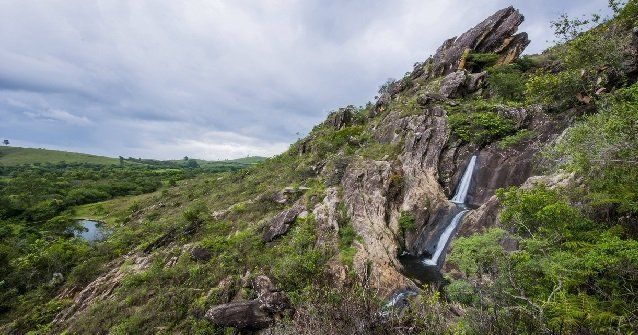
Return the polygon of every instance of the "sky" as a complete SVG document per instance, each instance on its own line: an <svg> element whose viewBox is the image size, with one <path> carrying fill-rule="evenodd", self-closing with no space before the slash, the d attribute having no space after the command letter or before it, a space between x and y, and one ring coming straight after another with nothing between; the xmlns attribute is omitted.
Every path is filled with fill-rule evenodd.
<svg viewBox="0 0 638 335"><path fill-rule="evenodd" d="M250 155L271 156L285 151L292 142L306 134L332 110L351 104L357 106L372 100L379 86L388 78L400 78L417 62L426 60L446 38L459 35L499 9L512 4L527 17L519 31L527 31L532 42L525 53L539 53L554 39L549 22L565 12L573 16L597 12L605 8L608 0L533 0L521 1L481 0L371 0L227 1L199 0L180 1L164 0L0 0L0 139L7 139L15 146L38 147L113 156L171 159L186 156L212 160L244 157Z"/></svg>

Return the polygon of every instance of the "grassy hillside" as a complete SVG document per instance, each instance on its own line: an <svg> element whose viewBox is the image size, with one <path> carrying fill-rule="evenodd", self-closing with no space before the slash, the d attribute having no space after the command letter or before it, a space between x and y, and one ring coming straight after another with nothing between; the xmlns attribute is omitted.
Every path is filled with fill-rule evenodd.
<svg viewBox="0 0 638 335"><path fill-rule="evenodd" d="M0 165L5 166L12 166L25 164L46 163L58 163L63 161L69 163L111 164L118 164L119 160L115 158L79 153L45 149L33 148L27 148L6 146L0 148Z"/></svg>
<svg viewBox="0 0 638 335"><path fill-rule="evenodd" d="M113 164L119 164L119 159L95 155L81 153L35 148L29 148L6 146L0 147L0 166L13 166L27 164L42 164L49 163L53 164L62 162L71 163L82 163L108 165ZM239 168L244 166L259 163L267 158L259 156L250 156L242 158L230 160L213 161L197 159L191 159L197 162L200 167L205 168L212 168L216 170L224 171L230 169ZM149 165L166 165L166 163L177 165L184 165L184 160L171 160L167 161L153 160L141 160L129 158L125 160L128 163L141 163Z"/></svg>

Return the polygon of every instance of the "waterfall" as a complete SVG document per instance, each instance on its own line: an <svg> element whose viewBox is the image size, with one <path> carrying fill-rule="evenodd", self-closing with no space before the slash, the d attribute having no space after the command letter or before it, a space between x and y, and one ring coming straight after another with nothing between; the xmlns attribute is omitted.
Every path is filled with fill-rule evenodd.
<svg viewBox="0 0 638 335"><path fill-rule="evenodd" d="M467 193L468 193L471 180L476 160L476 156L472 156L472 157L457 188L456 194L454 196L450 201L459 204L464 204L466 199Z"/></svg>
<svg viewBox="0 0 638 335"><path fill-rule="evenodd" d="M430 259L424 259L423 264L432 266L436 266L439 258L446 246L449 239L460 221L468 210L464 209L453 217L451 221L439 238L435 252ZM476 157L474 154L471 158L459 184L455 195L451 200L451 202L462 205L465 203L466 197L468 192L476 161Z"/></svg>
<svg viewBox="0 0 638 335"><path fill-rule="evenodd" d="M435 252L432 258L423 260L424 264L433 266L437 265L438 259L445 248L450 237L456 227L464 215L469 210L463 210L455 216L453 218L449 225L446 228L439 238Z"/></svg>

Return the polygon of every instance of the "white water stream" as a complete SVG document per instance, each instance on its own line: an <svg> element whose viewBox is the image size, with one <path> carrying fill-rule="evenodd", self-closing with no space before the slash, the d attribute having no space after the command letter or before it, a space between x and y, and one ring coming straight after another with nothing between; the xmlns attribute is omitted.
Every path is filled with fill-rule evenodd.
<svg viewBox="0 0 638 335"><path fill-rule="evenodd" d="M454 216L444 231L440 236L436 248L435 252L430 259L424 259L423 262L426 265L434 266L436 265L441 254L445 248L449 239L460 221L468 210L463 210ZM457 189L457 192L451 200L451 202L463 205L465 202L470 185L476 161L476 156L472 156Z"/></svg>
<svg viewBox="0 0 638 335"><path fill-rule="evenodd" d="M468 210L463 210L454 217L451 222L446 228L439 238L436 250L432 258L423 260L424 264L433 266L437 265L437 261L444 249L451 235L461 219Z"/></svg>
<svg viewBox="0 0 638 335"><path fill-rule="evenodd" d="M450 201L459 204L464 204L466 199L475 165L476 160L476 156L472 156L468 165L460 182L456 193Z"/></svg>

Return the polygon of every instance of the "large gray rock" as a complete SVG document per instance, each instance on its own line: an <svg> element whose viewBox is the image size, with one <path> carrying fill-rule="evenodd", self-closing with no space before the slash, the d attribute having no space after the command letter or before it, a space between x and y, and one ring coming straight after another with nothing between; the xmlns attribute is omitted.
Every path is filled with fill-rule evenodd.
<svg viewBox="0 0 638 335"><path fill-rule="evenodd" d="M268 224L263 236L263 242L269 242L278 237L284 234L289 230L290 226L295 220L300 213L306 210L306 207L299 201L292 206L292 207L281 212L271 219Z"/></svg>
<svg viewBox="0 0 638 335"><path fill-rule="evenodd" d="M439 91L440 96L451 99L458 98L477 91L483 87L485 76L485 72L471 74L464 70L459 70L446 75L441 82L441 85Z"/></svg>
<svg viewBox="0 0 638 335"><path fill-rule="evenodd" d="M438 93L447 98L458 98L465 95L465 90L467 86L468 78L467 72L463 70L458 71L446 75L443 79Z"/></svg>
<svg viewBox="0 0 638 335"><path fill-rule="evenodd" d="M235 301L211 307L206 313L205 317L214 324L227 327L234 327L243 330L257 330L269 327L275 320L279 319L285 315L293 313L293 311L289 300L283 292L277 290L271 280L265 276L259 276L253 280L253 288L258 293L258 298L253 300Z"/></svg>
<svg viewBox="0 0 638 335"><path fill-rule="evenodd" d="M523 22L524 18L517 10L510 6L497 12L473 28L463 34L457 38L448 39L437 51L433 59L432 75L436 76L448 74L462 68L462 63L464 56L469 51L473 51L483 53L495 53L499 55L499 62L504 63L510 62L518 57L530 42L526 33L514 34L518 31L518 26Z"/></svg>
<svg viewBox="0 0 638 335"><path fill-rule="evenodd" d="M356 110L353 106L349 106L344 108L340 108L336 111L329 114L325 122L325 124L333 128L338 130L343 128L352 124L354 115Z"/></svg>

